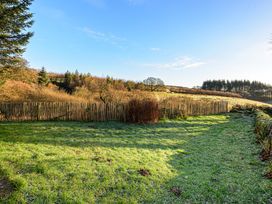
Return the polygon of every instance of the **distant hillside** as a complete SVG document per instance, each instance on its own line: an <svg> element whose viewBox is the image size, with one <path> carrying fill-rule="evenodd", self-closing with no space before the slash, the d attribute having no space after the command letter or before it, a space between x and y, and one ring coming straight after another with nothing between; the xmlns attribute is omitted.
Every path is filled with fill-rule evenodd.
<svg viewBox="0 0 272 204"><path fill-rule="evenodd" d="M87 102L87 100L83 98L70 95L65 92L60 90L55 86L50 85L46 87L42 87L37 85L38 84L31 83L27 83L22 81L8 80L7 79L0 87L0 102L36 102L34 101L41 102Z"/></svg>
<svg viewBox="0 0 272 204"><path fill-rule="evenodd" d="M36 101L43 102L47 101L56 102L80 102L103 103L113 102L114 103L121 103L129 101L133 98L144 99L154 99L162 102L167 101L178 101L182 102L185 98L192 100L203 101L222 101L220 100L228 101L231 106L238 104L243 105L247 104L256 105L262 105L264 104L240 98L242 97L239 94L216 91L211 91L199 89L192 89L183 87L158 85L150 87L150 86L141 82L126 81L109 77L103 78L92 76L89 74L81 74L77 72L73 73L68 72L64 74L46 73L49 82L46 85L37 83L41 73L39 70L22 68L23 69L10 69L0 70L0 102L15 102Z"/></svg>
<svg viewBox="0 0 272 204"><path fill-rule="evenodd" d="M205 90L203 89L189 88L177 86L167 86L167 88L170 92L175 93L191 94L202 95L220 96L228 97L232 97L241 98L242 96L240 94L236 93L227 92L219 91Z"/></svg>

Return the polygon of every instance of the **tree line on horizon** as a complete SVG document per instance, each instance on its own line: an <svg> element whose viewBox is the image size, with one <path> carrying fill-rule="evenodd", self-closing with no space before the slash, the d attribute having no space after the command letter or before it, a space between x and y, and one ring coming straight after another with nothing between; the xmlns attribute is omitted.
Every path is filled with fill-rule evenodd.
<svg viewBox="0 0 272 204"><path fill-rule="evenodd" d="M231 80L233 81L225 80L207 80L209 81L204 81L202 87L200 88L207 90L221 91L234 92L248 92L265 90L272 89L272 86L261 82L256 81L242 80Z"/></svg>
<svg viewBox="0 0 272 204"><path fill-rule="evenodd" d="M219 91L228 92L238 93L246 97L250 98L263 100L267 100L272 98L272 87L271 85L256 81L242 80L231 80L233 81L225 80L208 80L203 82L203 84L201 88L205 90Z"/></svg>

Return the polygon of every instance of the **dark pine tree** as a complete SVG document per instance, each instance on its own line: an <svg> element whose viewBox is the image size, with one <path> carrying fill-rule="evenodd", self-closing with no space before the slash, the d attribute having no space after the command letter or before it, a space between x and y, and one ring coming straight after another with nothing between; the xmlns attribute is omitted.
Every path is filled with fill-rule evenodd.
<svg viewBox="0 0 272 204"><path fill-rule="evenodd" d="M33 14L29 12L29 8L33 0L1 0L0 3L0 67L21 67L22 58L21 57L25 50L25 47L29 41L33 34L32 32L28 32L27 29L31 27L34 21L32 20Z"/></svg>
<svg viewBox="0 0 272 204"><path fill-rule="evenodd" d="M47 73L44 67L43 67L39 73L38 74L38 84L43 86L47 86L49 82L49 77L48 79Z"/></svg>
<svg viewBox="0 0 272 204"><path fill-rule="evenodd" d="M73 83L73 75L68 71L65 73L63 86L62 88L67 92L71 94L72 94L73 90L74 92Z"/></svg>

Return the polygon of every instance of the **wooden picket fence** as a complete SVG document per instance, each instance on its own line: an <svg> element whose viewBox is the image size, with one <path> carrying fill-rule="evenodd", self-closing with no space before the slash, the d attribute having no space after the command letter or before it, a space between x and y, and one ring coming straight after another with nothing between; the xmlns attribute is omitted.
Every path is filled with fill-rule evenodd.
<svg viewBox="0 0 272 204"><path fill-rule="evenodd" d="M169 101L165 103L163 103L159 105L160 111L161 112L160 117L167 118L175 118L181 115L186 116L193 116L210 115L229 112L231 108L230 107L228 102L226 101L199 101L189 100L185 100L181 102L175 101Z"/></svg>
<svg viewBox="0 0 272 204"><path fill-rule="evenodd" d="M55 102L38 102L40 103L32 102L27 102L23 103L0 103L0 121L47 121L52 120L75 121L103 121L112 120L125 121L125 108L124 104L108 104L96 103L92 104L84 103L77 103Z"/></svg>
<svg viewBox="0 0 272 204"><path fill-rule="evenodd" d="M126 117L128 105L124 103L123 104L107 103L108 104L100 103L96 103L92 104L88 103L78 103L56 102L25 102L23 103L0 103L0 121L50 121L52 120L69 121L126 121ZM162 117L174 118L176 114L181 112L185 115L193 116L215 114L224 113L229 112L228 103L224 101L212 102L206 102L188 101L181 103L167 103L159 105L161 116Z"/></svg>

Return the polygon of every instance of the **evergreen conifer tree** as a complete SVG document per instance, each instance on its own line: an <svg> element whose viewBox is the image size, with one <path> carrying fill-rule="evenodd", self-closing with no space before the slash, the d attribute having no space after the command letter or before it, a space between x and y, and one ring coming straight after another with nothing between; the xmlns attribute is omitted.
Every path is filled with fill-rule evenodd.
<svg viewBox="0 0 272 204"><path fill-rule="evenodd" d="M38 76L38 84L43 86L47 86L49 82L49 77L48 79L47 73L44 67L43 67L39 73Z"/></svg>
<svg viewBox="0 0 272 204"><path fill-rule="evenodd" d="M22 61L23 61L21 57L25 50L25 47L29 41L33 34L32 32L28 32L27 29L31 27L34 21L32 20L33 14L29 12L29 7L33 0L1 0L0 3L0 68L5 67L18 67L22 66Z"/></svg>

